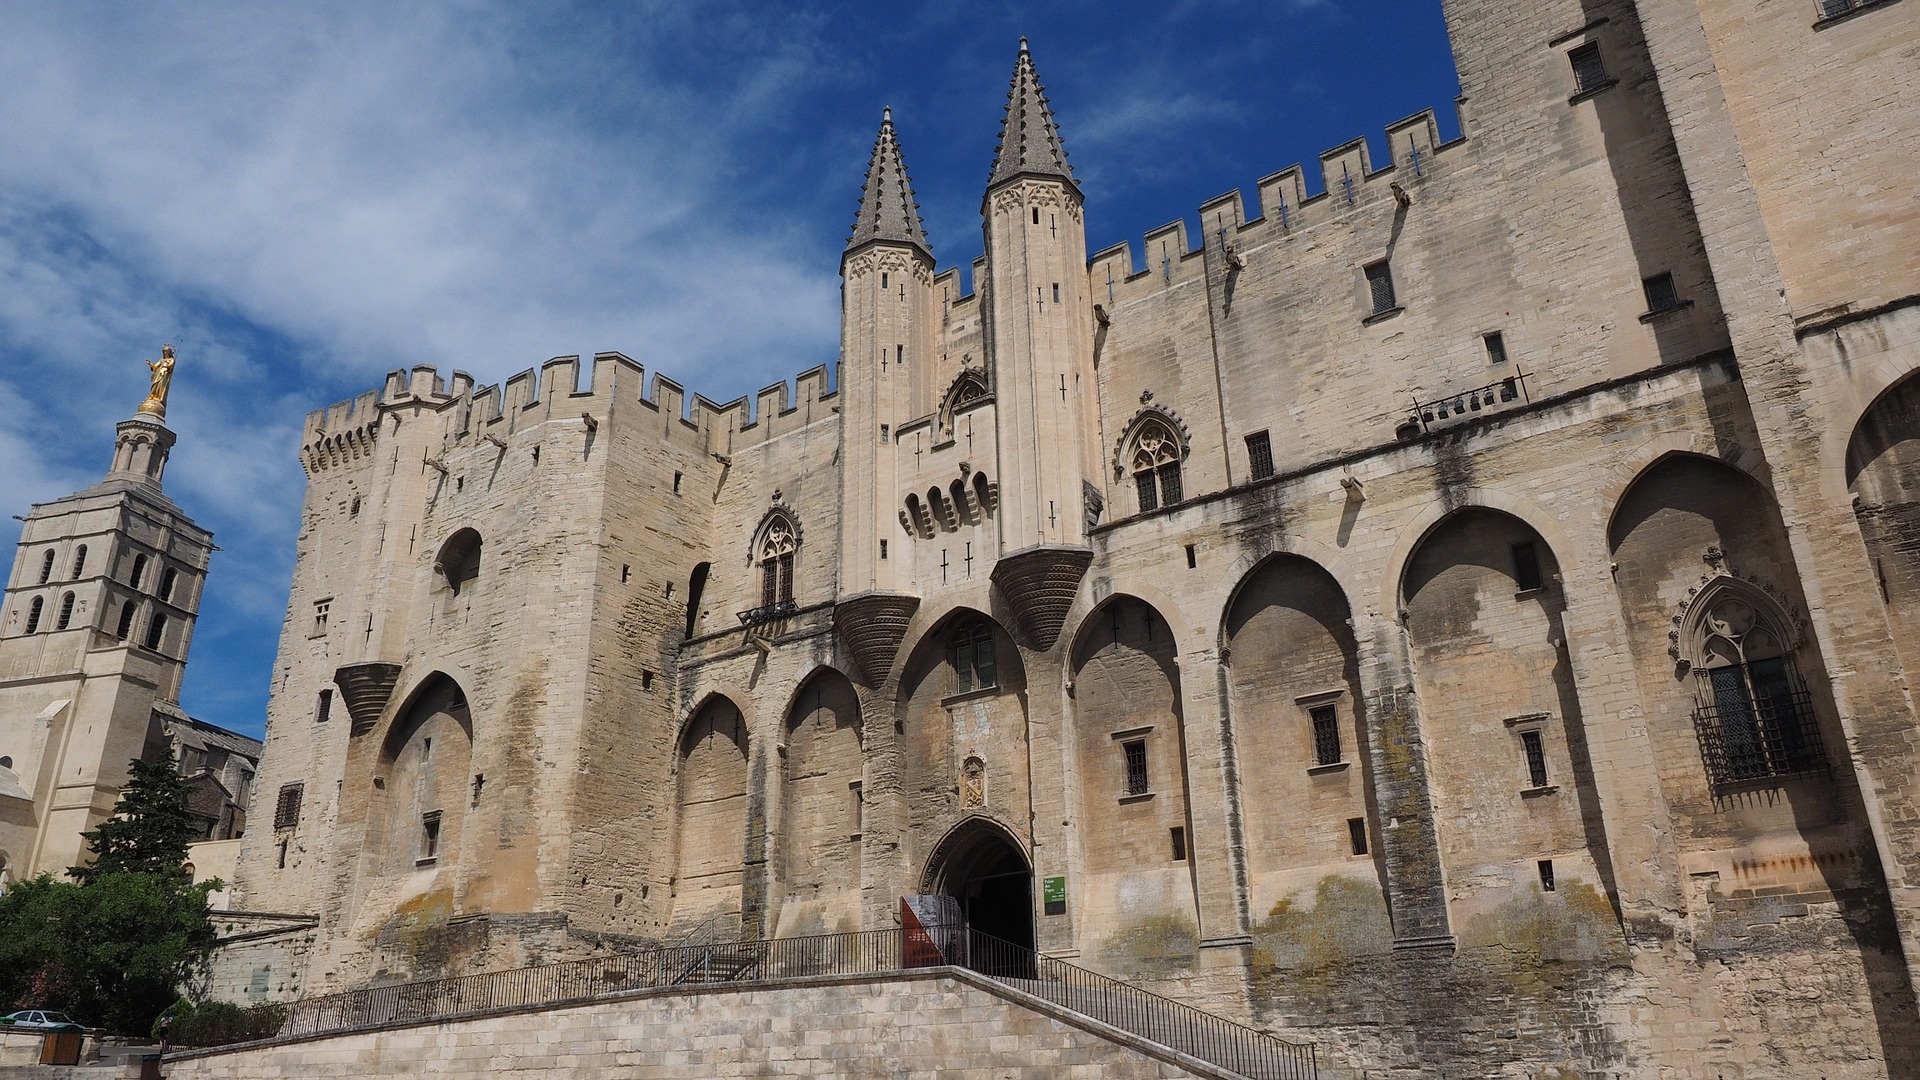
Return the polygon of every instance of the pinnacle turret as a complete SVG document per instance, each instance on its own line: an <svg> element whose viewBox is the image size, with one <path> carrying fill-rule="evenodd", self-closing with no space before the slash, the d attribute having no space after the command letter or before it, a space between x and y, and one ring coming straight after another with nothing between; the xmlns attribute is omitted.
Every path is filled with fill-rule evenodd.
<svg viewBox="0 0 1920 1080"><path fill-rule="evenodd" d="M918 211L918 207L894 131L890 108L886 108L867 171L861 202L847 247L848 251L872 241L892 241L914 245L931 259L932 255Z"/></svg>
<svg viewBox="0 0 1920 1080"><path fill-rule="evenodd" d="M1055 121L1032 62L1027 40L1022 37L999 142L989 180L989 188L1020 175L1056 176L1074 184L1073 175Z"/></svg>

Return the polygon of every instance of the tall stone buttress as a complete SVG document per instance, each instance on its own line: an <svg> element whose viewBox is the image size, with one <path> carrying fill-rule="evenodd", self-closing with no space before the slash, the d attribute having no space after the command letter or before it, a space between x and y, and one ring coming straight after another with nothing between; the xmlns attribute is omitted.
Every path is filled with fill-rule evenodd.
<svg viewBox="0 0 1920 1080"><path fill-rule="evenodd" d="M842 519L836 625L872 684L883 681L919 598L904 591L909 571L889 550L898 498L897 426L934 408L936 394L934 264L888 109L884 112L869 165L860 206L842 261L842 455L847 513Z"/></svg>
<svg viewBox="0 0 1920 1080"><path fill-rule="evenodd" d="M1053 646L1091 556L1086 537L1102 502L1096 452L1097 406L1092 359L1093 337L1082 198L1026 44L1022 38L997 152L983 202L986 262L987 348L998 409L999 555L992 577L1012 604L1028 642L1043 650Z"/></svg>

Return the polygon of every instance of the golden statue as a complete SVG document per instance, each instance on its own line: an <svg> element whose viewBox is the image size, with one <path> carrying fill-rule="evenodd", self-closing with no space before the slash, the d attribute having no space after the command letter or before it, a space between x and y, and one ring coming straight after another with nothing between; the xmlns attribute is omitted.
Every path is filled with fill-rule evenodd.
<svg viewBox="0 0 1920 1080"><path fill-rule="evenodd" d="M150 415L158 419L165 419L166 402L175 363L173 346L164 344L160 360L147 362L151 375L149 396L137 407L137 413Z"/></svg>

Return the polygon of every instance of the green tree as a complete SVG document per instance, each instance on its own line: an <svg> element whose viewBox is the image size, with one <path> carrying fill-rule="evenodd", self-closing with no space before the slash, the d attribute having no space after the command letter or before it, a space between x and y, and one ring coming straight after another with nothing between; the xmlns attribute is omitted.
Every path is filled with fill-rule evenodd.
<svg viewBox="0 0 1920 1080"><path fill-rule="evenodd" d="M156 1015L175 1001L182 986L204 971L215 937L206 898L219 882L192 885L184 867L188 842L197 834L185 803L186 791L170 759L132 765L132 777L111 818L84 835L95 856L90 866L72 868L73 883L44 876L15 885L0 898L0 1006L58 1008L120 1034L144 1035Z"/></svg>
<svg viewBox="0 0 1920 1080"><path fill-rule="evenodd" d="M71 868L69 873L84 885L101 876L120 873L146 873L186 878L185 864L189 845L201 832L187 806L187 788L170 750L164 758L152 761L133 760L129 780L118 801L113 816L82 836L96 857L91 865Z"/></svg>

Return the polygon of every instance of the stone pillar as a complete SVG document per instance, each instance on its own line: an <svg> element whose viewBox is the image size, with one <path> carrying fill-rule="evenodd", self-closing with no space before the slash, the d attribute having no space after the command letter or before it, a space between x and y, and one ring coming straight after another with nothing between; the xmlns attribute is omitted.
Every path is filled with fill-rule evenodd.
<svg viewBox="0 0 1920 1080"><path fill-rule="evenodd" d="M1381 819L1377 824L1396 949L1452 948L1453 943L1442 862L1405 629L1393 621L1356 615L1356 637L1371 644L1363 650L1360 678L1368 735L1368 762Z"/></svg>

